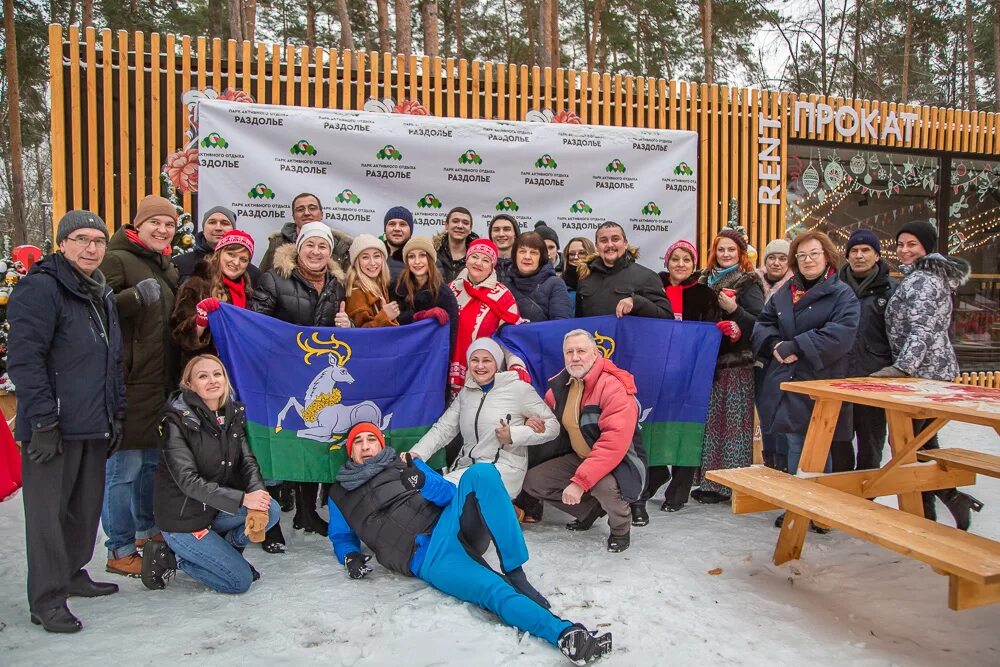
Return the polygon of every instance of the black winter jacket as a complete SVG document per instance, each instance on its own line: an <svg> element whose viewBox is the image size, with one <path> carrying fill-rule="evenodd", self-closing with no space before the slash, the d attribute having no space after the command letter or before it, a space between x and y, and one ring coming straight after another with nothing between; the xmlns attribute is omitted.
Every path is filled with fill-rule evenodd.
<svg viewBox="0 0 1000 667"><path fill-rule="evenodd" d="M402 325L413 323L416 312L440 306L448 314L450 333L450 348L454 347L457 330L458 306L454 293L449 287L447 283L443 283L439 290L437 300L434 299L429 289L425 288L418 289L414 296L412 309L407 299L408 293L402 283L397 281L393 290L394 298L401 309L397 321Z"/></svg>
<svg viewBox="0 0 1000 667"><path fill-rule="evenodd" d="M874 279L859 292L851 278L849 264L842 267L839 273L840 279L854 290L860 302L860 318L857 337L849 357L848 377L867 376L874 372L892 364L893 359L886 328L885 313L887 303L898 285L897 281L889 276L889 267L883 260L879 260Z"/></svg>
<svg viewBox="0 0 1000 667"><path fill-rule="evenodd" d="M436 248L438 266L441 271L443 280L446 285L451 283L458 275L465 266L465 257L458 259L453 259L449 250L447 234L444 232L440 232L433 237L433 242ZM472 231L466 240L466 247L480 237Z"/></svg>
<svg viewBox="0 0 1000 667"><path fill-rule="evenodd" d="M275 267L261 276L261 283L254 289L252 310L283 321L303 326L333 326L335 317L345 297L344 281L345 277L337 264L331 259L328 268L327 278L321 295L317 292L315 287L301 276L296 266L297 253L294 245L284 245L275 252Z"/></svg>
<svg viewBox="0 0 1000 667"><path fill-rule="evenodd" d="M179 274L179 284L181 285L195 273L197 265L203 260L207 261L215 250L209 245L202 232L198 232L194 248L188 252L174 256L171 261L177 269ZM258 283L262 272L252 262L246 270L253 286Z"/></svg>
<svg viewBox="0 0 1000 667"><path fill-rule="evenodd" d="M30 441L33 430L57 424L65 440L110 439L114 417L124 417L126 409L123 369L123 346L114 296L110 287L105 287L101 302L103 313L97 311L98 305L81 285L82 276L60 252L38 261L12 291L7 311L10 330L8 341L8 372L17 389L16 440Z"/></svg>
<svg viewBox="0 0 1000 667"><path fill-rule="evenodd" d="M231 399L225 406L225 424L220 427L216 416L193 391L184 390L175 393L168 403L160 428L162 440L154 488L154 513L156 524L160 529L170 532L194 532L209 527L219 511L235 514L242 505L244 493L265 489L258 464L247 442L245 406Z"/></svg>
<svg viewBox="0 0 1000 667"><path fill-rule="evenodd" d="M714 314L706 321L734 321L741 330L741 338L733 343L728 337L723 336L718 354L717 369L730 368L753 365L753 354L751 350L751 336L757 318L764 308L765 302L763 281L755 271L740 273L730 280L710 287L716 295ZM718 304L718 293L723 288L733 289L736 293L737 310L727 314ZM707 286L711 269L705 269L700 276L698 281Z"/></svg>
<svg viewBox="0 0 1000 667"><path fill-rule="evenodd" d="M275 268L275 254L280 248L290 245L294 248L297 238L298 230L294 222L286 222L280 230L271 234L268 238L268 247L261 261L259 270L263 273ZM331 233L334 240L331 256L343 272L347 271L350 265L349 256L349 249L354 237L331 227Z"/></svg>
<svg viewBox="0 0 1000 667"><path fill-rule="evenodd" d="M680 313L674 312L675 318L686 321L715 322L719 320L719 315L722 311L718 304L717 294L710 288L699 281L697 272L679 286L682 290L682 309ZM668 272L658 272L665 292L671 287Z"/></svg>
<svg viewBox="0 0 1000 667"><path fill-rule="evenodd" d="M573 306L570 302L565 283L556 273L551 264L546 262L531 276L520 276L515 268L504 283L515 297L521 316L531 322L542 322L552 320L573 318Z"/></svg>
<svg viewBox="0 0 1000 667"><path fill-rule="evenodd" d="M638 250L630 247L613 267L607 268L600 257L594 256L578 269L578 277L575 311L577 317L584 317L614 314L618 304L623 298L632 297L634 305L631 315L654 318L673 319L673 314L664 293L660 279L652 270L637 263Z"/></svg>

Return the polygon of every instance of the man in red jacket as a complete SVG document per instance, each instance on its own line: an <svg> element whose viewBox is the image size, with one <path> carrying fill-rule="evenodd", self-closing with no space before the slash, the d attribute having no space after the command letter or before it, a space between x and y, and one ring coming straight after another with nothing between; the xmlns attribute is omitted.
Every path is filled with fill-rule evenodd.
<svg viewBox="0 0 1000 667"><path fill-rule="evenodd" d="M638 429L639 408L633 376L602 356L593 338L586 330L575 329L564 336L563 351L566 369L550 380L545 400L560 421L561 427L559 438L567 452L528 470L522 489L533 497L547 501L576 518L566 526L571 530L588 530L601 515L607 514L610 530L607 546L609 552L619 553L629 548L631 518L629 502L638 498L642 491L646 477L645 455Z"/></svg>

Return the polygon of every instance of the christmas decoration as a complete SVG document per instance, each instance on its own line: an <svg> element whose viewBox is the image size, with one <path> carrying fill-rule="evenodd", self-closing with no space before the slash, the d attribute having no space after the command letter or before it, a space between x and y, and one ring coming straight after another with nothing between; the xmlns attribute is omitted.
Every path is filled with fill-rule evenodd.
<svg viewBox="0 0 1000 667"><path fill-rule="evenodd" d="M802 174L801 180L804 188L809 195L812 195L816 190L819 185L819 175L811 161Z"/></svg>
<svg viewBox="0 0 1000 667"><path fill-rule="evenodd" d="M13 288L27 270L22 263L14 259L11 238L5 234L0 241L0 275L2 279L0 286L0 391L14 392L14 384L10 381L7 371L7 345L9 330L9 324L7 320L7 309L9 298Z"/></svg>
<svg viewBox="0 0 1000 667"><path fill-rule="evenodd" d="M842 183L846 176L845 170L835 155L824 169L824 180L828 188L835 189Z"/></svg>

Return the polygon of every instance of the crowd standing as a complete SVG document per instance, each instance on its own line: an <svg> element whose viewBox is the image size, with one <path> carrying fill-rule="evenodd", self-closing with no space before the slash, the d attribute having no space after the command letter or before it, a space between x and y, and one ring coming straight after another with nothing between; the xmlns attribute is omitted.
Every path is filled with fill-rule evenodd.
<svg viewBox="0 0 1000 667"><path fill-rule="evenodd" d="M109 236L105 223L88 211L70 211L58 222L57 252L35 264L10 297L9 373L19 389L17 438L22 442L30 620L52 632L77 632L83 625L66 606L67 597L112 595L117 585L93 581L84 568L94 550L98 519L107 533L107 573L141 578L149 589L163 588L177 569L221 593L242 593L261 575L243 553L252 541L274 555L286 551L280 513L294 509L292 528L329 537L336 559L354 580L372 573L362 541L385 567L492 610L504 621L549 641L580 665L611 650L611 638L556 617L521 569L528 556L520 526L539 521L546 503L572 516L568 530L587 530L607 515L609 553L629 549L633 528L648 524L647 502L667 483L660 510L680 512L689 500L710 504L727 501L729 490L700 477L705 471L751 465L755 403L764 439L764 464L797 474L811 405L807 397L780 391L782 381L864 376L954 379L959 369L948 335L953 292L969 278L969 264L937 253L937 231L928 222L910 221L896 235L902 280L896 281L873 231L855 230L841 252L826 234L812 230L767 244L759 270L742 229L728 226L713 238L702 270L696 245L683 239L666 248L660 275L640 264L621 224L605 221L591 238L575 237L562 246L555 230L540 221L527 232L512 215L497 215L479 239L469 209L453 207L436 237L414 236L413 212L399 205L385 212L382 235L350 236L327 225L318 196L304 192L291 201L291 221L271 236L259 272L252 263L255 245L232 211L220 206L205 212L194 251L170 260L178 210L168 200L151 195L140 202L133 221ZM377 425L357 424L346 438L349 459L333 484L263 478L247 440L245 408L235 397L212 340L208 316L224 302L300 326L387 327L431 319L449 328L448 407L435 425L403 456L387 447ZM649 460L641 437L634 377L601 354L590 332L575 328L562 340L563 370L549 381L544 398L533 390L524 362L491 338L504 326L596 315L643 317L714 323L722 334L703 436L678 440ZM833 471L878 468L887 432L881 409L844 407L827 467ZM940 498L963 530L983 504L954 488L925 494L925 516L936 518L934 500ZM443 477L424 463L442 448L448 453ZM493 542L503 570L495 573L481 557ZM320 502L328 508L329 523L316 511Z"/></svg>

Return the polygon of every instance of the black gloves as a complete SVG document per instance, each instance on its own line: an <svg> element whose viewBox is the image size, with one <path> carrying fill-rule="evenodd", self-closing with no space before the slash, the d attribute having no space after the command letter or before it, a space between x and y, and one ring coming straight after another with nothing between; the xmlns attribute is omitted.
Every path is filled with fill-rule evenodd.
<svg viewBox="0 0 1000 667"><path fill-rule="evenodd" d="M413 490L420 489L424 486L426 479L425 473L414 464L412 456L407 452L403 457L406 467L400 472L400 481L407 490Z"/></svg>
<svg viewBox="0 0 1000 667"><path fill-rule="evenodd" d="M361 579L374 570L367 564L371 557L370 555L364 555L358 552L352 552L345 557L345 565L351 579Z"/></svg>
<svg viewBox="0 0 1000 667"><path fill-rule="evenodd" d="M107 457L109 458L118 451L122 443L124 435L124 418L114 418L112 426L112 431L107 452Z"/></svg>
<svg viewBox="0 0 1000 667"><path fill-rule="evenodd" d="M159 282L154 278L147 278L137 283L134 288L137 299L142 307L146 307L150 306L158 302L161 297L161 288Z"/></svg>
<svg viewBox="0 0 1000 667"><path fill-rule="evenodd" d="M31 461L37 464L44 464L49 462L62 453L62 436L57 424L44 429L33 430L31 440L27 443L26 452Z"/></svg>

